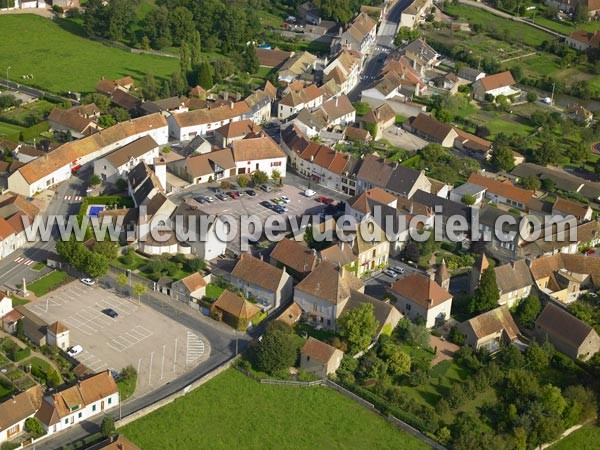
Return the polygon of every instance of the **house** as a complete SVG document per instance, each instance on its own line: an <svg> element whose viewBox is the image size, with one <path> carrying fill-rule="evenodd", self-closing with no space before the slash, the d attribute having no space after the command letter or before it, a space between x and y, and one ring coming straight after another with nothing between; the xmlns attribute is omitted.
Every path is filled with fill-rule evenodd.
<svg viewBox="0 0 600 450"><path fill-rule="evenodd" d="M498 305L507 305L510 309L521 300L529 295L534 284L534 282L526 260L522 259L521 260L513 261L509 263L494 267L496 277L496 281L499 291L500 297L498 301Z"/></svg>
<svg viewBox="0 0 600 450"><path fill-rule="evenodd" d="M475 200L474 205L480 205L483 201L485 197L486 188L479 185L473 184L468 182L459 186L451 191L449 195L449 199L454 202L461 203L466 196L472 196Z"/></svg>
<svg viewBox="0 0 600 450"><path fill-rule="evenodd" d="M577 219L578 223L585 222L592 220L593 214L593 209L588 205L583 204L557 196L551 211L552 215L559 215L565 217L572 216Z"/></svg>
<svg viewBox="0 0 600 450"><path fill-rule="evenodd" d="M133 198L136 208L148 204L156 195L164 193L163 182L162 184L156 173L144 161L140 161L136 166L131 169L127 175L128 187L129 195Z"/></svg>
<svg viewBox="0 0 600 450"><path fill-rule="evenodd" d="M118 149L115 150L93 162L94 174L100 176L103 181L110 182L116 182L118 179L125 178L129 172L142 161L148 164L152 164L159 155L159 146L151 136L147 135Z"/></svg>
<svg viewBox="0 0 600 450"><path fill-rule="evenodd" d="M323 93L316 84L311 84L298 90L293 89L279 101L277 109L277 118L280 120L285 120L306 108L313 109L320 106L323 102Z"/></svg>
<svg viewBox="0 0 600 450"><path fill-rule="evenodd" d="M49 153L24 165L9 176L8 181L9 190L27 197L32 197L34 194L50 188L61 182L68 180L73 172L112 151L145 136L151 136L159 146L168 142L168 127L166 119L160 114L154 114L122 122L80 140L66 143Z"/></svg>
<svg viewBox="0 0 600 450"><path fill-rule="evenodd" d="M98 119L100 115L100 111L94 103L86 105L75 106L66 110L54 107L48 117L50 130L66 134L70 133L73 138L78 139L92 134L99 130Z"/></svg>
<svg viewBox="0 0 600 450"><path fill-rule="evenodd" d="M339 36L333 39L331 45L331 54L334 55L345 49L357 51L365 55L369 53L376 41L377 29L377 21L372 18L366 13L359 13L351 22L346 30Z"/></svg>
<svg viewBox="0 0 600 450"><path fill-rule="evenodd" d="M566 220L561 223L555 223L550 227L544 229L542 235L536 240L529 240L523 244L520 250L520 256L531 259L543 256L550 256L558 253L569 254L575 254L579 252L580 246L586 246L593 247L600 244L600 221L597 220L581 224L574 227L572 221Z"/></svg>
<svg viewBox="0 0 600 450"><path fill-rule="evenodd" d="M182 160L173 161L167 165L169 170L177 175L193 184L201 184L234 176L236 172L236 167L232 151L228 148L210 152L192 156Z"/></svg>
<svg viewBox="0 0 600 450"><path fill-rule="evenodd" d="M13 311L13 305L12 298L7 296L2 293L0 293L0 318L4 317L5 316L12 311Z"/></svg>
<svg viewBox="0 0 600 450"><path fill-rule="evenodd" d="M284 178L286 175L286 164L287 156L279 145L269 136L263 132L257 137L234 141L232 144L232 151L235 164L235 173L238 175L251 174L257 171L261 171L272 177L274 171L278 172L280 177Z"/></svg>
<svg viewBox="0 0 600 450"><path fill-rule="evenodd" d="M4 315L5 316L0 317L0 323L3 330L7 333L12 334L16 333L17 322L24 317L18 310L12 309L12 310ZM12 305L12 299L11 302Z"/></svg>
<svg viewBox="0 0 600 450"><path fill-rule="evenodd" d="M108 79L102 76L100 81L95 85L95 90L100 93L106 95L111 95L114 91L118 89L126 92L134 89L134 81L132 77L128 76L119 79L113 80Z"/></svg>
<svg viewBox="0 0 600 450"><path fill-rule="evenodd" d="M281 50L277 48L273 49L257 48L255 50L259 63L260 67L266 67L272 69L277 69L281 67L294 53Z"/></svg>
<svg viewBox="0 0 600 450"><path fill-rule="evenodd" d="M578 319L562 308L550 302L546 305L536 320L534 329L537 337L541 340L548 339L553 345L559 351L574 359L588 360L600 350L600 337L592 327L584 322Z"/></svg>
<svg viewBox="0 0 600 450"><path fill-rule="evenodd" d="M284 238L275 245L270 255L270 263L278 267L285 267L285 269L295 280L300 280L307 276L316 267L317 261L316 252L302 243L292 239Z"/></svg>
<svg viewBox="0 0 600 450"><path fill-rule="evenodd" d="M468 179L469 183L486 188L486 197L491 202L502 204L524 211L528 210L528 205L533 198L534 192L529 190L523 189L513 185L509 180L499 181L473 172Z"/></svg>
<svg viewBox="0 0 600 450"><path fill-rule="evenodd" d="M14 438L25 429L25 421L29 418L34 416L40 407L43 395L42 388L38 383L34 386L24 391L9 398L0 404L0 444Z"/></svg>
<svg viewBox="0 0 600 450"><path fill-rule="evenodd" d="M398 197L380 188L372 188L361 193L351 198L346 201L345 213L354 217L359 220L372 215L373 207L372 203L380 205L386 205L396 209L398 202Z"/></svg>
<svg viewBox="0 0 600 450"><path fill-rule="evenodd" d="M519 339L520 332L507 306L504 305L474 317L469 320L462 323L458 326L458 330L466 336L466 344L476 350L485 349L488 353L493 353L499 350L502 345L509 344L515 342Z"/></svg>
<svg viewBox="0 0 600 450"><path fill-rule="evenodd" d="M23 317L21 320L23 324L24 333L27 338L40 347L47 344L46 329L48 325L44 320L22 305L18 305L13 308L20 313Z"/></svg>
<svg viewBox="0 0 600 450"><path fill-rule="evenodd" d="M204 277L200 273L196 272L172 283L171 282L170 295L177 300L188 304L191 306L197 305L204 296L205 295L207 283Z"/></svg>
<svg viewBox="0 0 600 450"><path fill-rule="evenodd" d="M246 119L235 122L228 123L214 131L214 143L220 148L231 147L234 141L258 136L262 130L260 126L255 124L251 119Z"/></svg>
<svg viewBox="0 0 600 450"><path fill-rule="evenodd" d="M250 110L250 111L246 117L257 123L265 123L271 119L272 104L277 96L277 89L268 81L266 80L264 88L253 91L245 100Z"/></svg>
<svg viewBox="0 0 600 450"><path fill-rule="evenodd" d="M571 47L578 50L582 51L586 51L592 49L598 49L600 46L600 31L596 30L596 31L591 32L584 30L576 30L566 37L565 42Z"/></svg>
<svg viewBox="0 0 600 450"><path fill-rule="evenodd" d="M390 244L385 233L373 218L366 218L356 225L356 233L355 238L351 245L353 252L357 257L357 266L354 271L355 275L358 277L368 276L373 271L380 270L387 265L390 251Z"/></svg>
<svg viewBox="0 0 600 450"><path fill-rule="evenodd" d="M433 4L431 0L414 0L401 12L400 22L399 27L406 27L412 29L416 28L419 24L425 21L425 17L429 14Z"/></svg>
<svg viewBox="0 0 600 450"><path fill-rule="evenodd" d="M342 50L340 54L327 65L323 71L323 77L324 83L332 79L339 87L340 94L347 94L356 87L360 80L360 75L362 67L362 53L351 50Z"/></svg>
<svg viewBox="0 0 600 450"><path fill-rule="evenodd" d="M27 246L30 242L29 236L34 235L35 240L38 238L37 234L33 234L34 229L34 222L39 213L39 209L31 202L22 196L17 194L8 193L0 196L0 258L4 258L20 248Z"/></svg>
<svg viewBox="0 0 600 450"><path fill-rule="evenodd" d="M520 228L521 220L521 216L508 211L503 210L487 204L484 208L474 210L474 219L479 225L479 236L483 236L487 245L491 247L496 252L501 252L507 255L511 258L516 258L522 245L527 237L526 230Z"/></svg>
<svg viewBox="0 0 600 450"><path fill-rule="evenodd" d="M474 157L481 160L488 160L491 156L492 142L470 133L464 131L457 127L453 127L458 136L454 139L454 147L465 152L470 156Z"/></svg>
<svg viewBox="0 0 600 450"><path fill-rule="evenodd" d="M373 138L369 132L369 131L351 126L349 126L344 129L344 137L343 139L348 141L367 144L367 143L371 142Z"/></svg>
<svg viewBox="0 0 600 450"><path fill-rule="evenodd" d="M293 55L283 63L279 69L278 74L278 82L285 85L289 84L296 80L300 79L303 75L311 73L316 67L317 57L308 52L304 52Z"/></svg>
<svg viewBox="0 0 600 450"><path fill-rule="evenodd" d="M24 164L46 155L47 153L34 147L29 146L25 145L19 145L13 152L13 154L16 158L18 162Z"/></svg>
<svg viewBox="0 0 600 450"><path fill-rule="evenodd" d="M600 11L600 5L597 1L591 0L545 0L545 5L555 7L561 11L568 13L573 13L578 3L581 3L587 12L590 18L597 18Z"/></svg>
<svg viewBox="0 0 600 450"><path fill-rule="evenodd" d="M486 73L479 70L468 67L463 65L457 72L458 77L471 82L474 82L486 76Z"/></svg>
<svg viewBox="0 0 600 450"><path fill-rule="evenodd" d="M300 367L301 369L314 374L324 379L329 375L335 373L339 366L344 355L344 352L315 338L309 337L303 346L300 351Z"/></svg>
<svg viewBox="0 0 600 450"><path fill-rule="evenodd" d="M365 124L365 128L369 130L375 141L382 137L383 131L395 124L396 115L393 109L389 105L384 103L380 106L372 109L364 116L360 120Z"/></svg>
<svg viewBox="0 0 600 450"><path fill-rule="evenodd" d="M425 75L426 71L435 68L440 62L440 55L430 46L426 42L423 38L420 38L412 41L403 48L405 58L409 61L412 66L421 76Z"/></svg>
<svg viewBox="0 0 600 450"><path fill-rule="evenodd" d="M196 136L183 148L180 154L186 157L191 156L195 154L204 154L210 152L213 148L211 143L207 140L200 136Z"/></svg>
<svg viewBox="0 0 600 450"><path fill-rule="evenodd" d="M241 330L245 330L252 327L253 321L261 313L261 309L256 305L236 295L228 290L224 290L213 305L213 313L220 316L221 320L235 329Z"/></svg>
<svg viewBox="0 0 600 450"><path fill-rule="evenodd" d="M292 302L277 318L276 320L284 323L292 327L299 321L302 316L302 310L298 304L294 302Z"/></svg>
<svg viewBox="0 0 600 450"><path fill-rule="evenodd" d="M441 122L429 115L421 113L418 116L407 119L403 125L405 129L427 140L437 143L446 148L453 148L455 139L459 136L453 126Z"/></svg>
<svg viewBox="0 0 600 450"><path fill-rule="evenodd" d="M140 107L141 111L145 114L161 113L166 116L172 114L176 114L188 111L188 98L181 96L172 97L150 101L143 102Z"/></svg>
<svg viewBox="0 0 600 450"><path fill-rule="evenodd" d="M509 96L515 95L520 93L520 89L513 87L516 83L510 71L506 71L492 75L488 75L475 81L472 85L473 91L473 95L476 100L482 101L486 100L486 96L491 96L494 98L500 95Z"/></svg>
<svg viewBox="0 0 600 450"><path fill-rule="evenodd" d="M470 230L472 225L473 212L470 206L468 206L461 202L456 202L448 199L419 189L413 195L410 199L417 204L427 207L441 217L442 223L444 226L453 221L459 216L463 218L467 226L467 229ZM468 239L465 231L463 242Z"/></svg>
<svg viewBox="0 0 600 450"><path fill-rule="evenodd" d="M47 344L55 347L61 350L66 351L70 346L70 331L68 327L60 321L56 321L47 327L46 331L47 339Z"/></svg>
<svg viewBox="0 0 600 450"><path fill-rule="evenodd" d="M590 126L593 121L593 113L581 105L579 104L572 104L567 107L566 112L567 116L578 122L585 124L586 126ZM600 30L598 33L600 34Z"/></svg>
<svg viewBox="0 0 600 450"><path fill-rule="evenodd" d="M321 131L329 129L336 126L344 127L355 122L356 112L352 104L346 94L332 98L313 111L306 109L302 109L293 122L305 133L310 137L317 136Z"/></svg>
<svg viewBox="0 0 600 450"><path fill-rule="evenodd" d="M319 254L321 261L327 261L351 271L357 267L358 258L350 244L343 241L341 242L334 243L330 246L320 251Z"/></svg>
<svg viewBox="0 0 600 450"><path fill-rule="evenodd" d="M446 290L441 287L435 280L417 273L414 273L396 281L388 288L388 292L396 299L396 304L401 312L413 320L423 318L426 328L431 328L444 322L450 318L450 314L452 302L452 295Z"/></svg>
<svg viewBox="0 0 600 450"><path fill-rule="evenodd" d="M142 103L141 99L135 96L124 90L120 88L115 90L110 96L110 100L112 104L123 109L127 110L130 114L135 115L139 114Z"/></svg>
<svg viewBox="0 0 600 450"><path fill-rule="evenodd" d="M258 258L246 253L242 253L233 270L230 275L226 277L233 285L241 290L245 298L254 300L267 310L276 309L290 301L293 293L293 281L290 275L285 270L274 266Z"/></svg>
<svg viewBox="0 0 600 450"><path fill-rule="evenodd" d="M117 406L120 401L119 391L110 371L106 370L79 381L74 385L63 390L44 397L40 407L35 416L41 423L48 436L74 426Z"/></svg>

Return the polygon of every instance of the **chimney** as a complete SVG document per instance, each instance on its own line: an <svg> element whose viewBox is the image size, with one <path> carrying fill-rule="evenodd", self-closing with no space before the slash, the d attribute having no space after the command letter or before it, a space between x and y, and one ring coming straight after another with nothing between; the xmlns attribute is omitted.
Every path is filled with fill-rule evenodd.
<svg viewBox="0 0 600 450"><path fill-rule="evenodd" d="M262 262L264 259L264 257L262 253L259 255L259 258Z"/></svg>
<svg viewBox="0 0 600 450"><path fill-rule="evenodd" d="M335 106L338 107L338 101L339 97L335 97Z"/></svg>
<svg viewBox="0 0 600 450"><path fill-rule="evenodd" d="M234 102L232 101L230 101L229 106L230 104L230 109L232 109L233 111L234 107Z"/></svg>
<svg viewBox="0 0 600 450"><path fill-rule="evenodd" d="M340 247L343 252L345 246L345 242L343 241L342 240Z"/></svg>
<svg viewBox="0 0 600 450"><path fill-rule="evenodd" d="M223 98L224 100L228 100L229 96L229 95L228 91L224 91L223 94Z"/></svg>

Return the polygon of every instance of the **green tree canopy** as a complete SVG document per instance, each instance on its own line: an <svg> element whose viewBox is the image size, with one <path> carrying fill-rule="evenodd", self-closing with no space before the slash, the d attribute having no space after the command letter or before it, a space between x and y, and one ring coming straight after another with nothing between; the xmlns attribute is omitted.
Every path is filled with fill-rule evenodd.
<svg viewBox="0 0 600 450"><path fill-rule="evenodd" d="M479 285L476 290L470 304L470 311L480 313L494 308L498 306L498 301L500 297L496 279L495 270L491 267L484 270Z"/></svg>
<svg viewBox="0 0 600 450"><path fill-rule="evenodd" d="M364 303L358 307L343 314L338 321L340 335L344 337L348 340L349 350L353 353L366 349L370 344L379 326L379 322L376 319L374 313L374 307L372 304Z"/></svg>

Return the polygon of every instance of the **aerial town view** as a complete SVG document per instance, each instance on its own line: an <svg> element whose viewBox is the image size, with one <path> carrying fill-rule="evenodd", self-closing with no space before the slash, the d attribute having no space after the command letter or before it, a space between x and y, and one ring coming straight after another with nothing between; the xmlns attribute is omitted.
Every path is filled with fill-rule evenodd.
<svg viewBox="0 0 600 450"><path fill-rule="evenodd" d="M0 450L202 450L348 450L597 450L600 443L600 120L600 0L0 0Z"/></svg>

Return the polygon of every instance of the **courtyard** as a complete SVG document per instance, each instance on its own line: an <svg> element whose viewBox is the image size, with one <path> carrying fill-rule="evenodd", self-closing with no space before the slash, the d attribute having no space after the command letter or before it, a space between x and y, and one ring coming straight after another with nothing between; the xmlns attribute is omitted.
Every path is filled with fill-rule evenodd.
<svg viewBox="0 0 600 450"><path fill-rule="evenodd" d="M70 330L70 346L81 345L84 351L74 358L95 372L109 369L118 371L131 364L138 372L136 396L145 394L169 382L207 358L210 353L210 345L207 339L196 331L192 331L149 307L138 303L137 298L131 299L121 296L97 286L87 286L78 281L74 281L43 298L27 305L29 309L49 323L61 320ZM105 309L112 309L118 313L117 317L113 318L104 313Z"/></svg>

